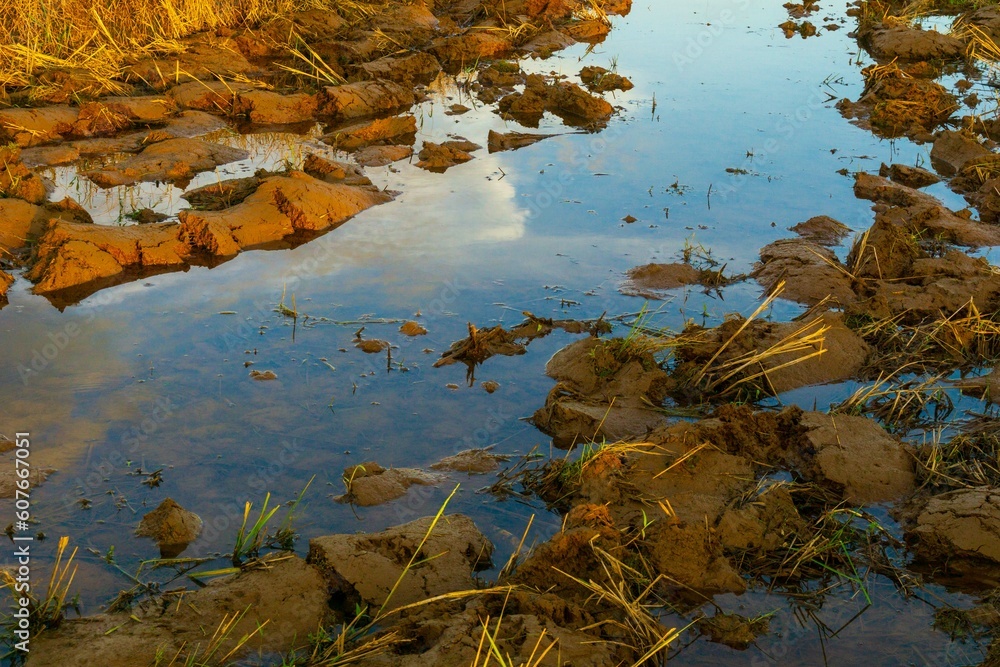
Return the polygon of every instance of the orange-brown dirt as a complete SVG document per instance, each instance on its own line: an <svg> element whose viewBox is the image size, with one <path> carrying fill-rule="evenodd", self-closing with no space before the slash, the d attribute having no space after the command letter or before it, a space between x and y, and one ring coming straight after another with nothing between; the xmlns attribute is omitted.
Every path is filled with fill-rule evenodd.
<svg viewBox="0 0 1000 667"><path fill-rule="evenodd" d="M50 186L32 170L46 166L72 164L84 158L120 154L116 161L85 172L86 177L106 189L145 181L172 182L183 188L195 174L246 157L246 153L201 137L236 124L266 125L322 121L327 127L324 140L340 149L357 152L356 163L376 168L410 157L417 125L413 116L392 116L422 99L421 87L432 83L442 72L471 67L487 72L476 86L521 95L506 87L525 78L502 73L517 65L495 66L488 61L502 56L532 53L542 35L559 35L544 48L566 47L578 40L599 41L609 28L608 21L577 18L591 4L573 0L559 3L558 10L523 0L501 3L486 1L442 5L390 3L363 17L316 11L295 12L265 25L197 34L177 41L179 48L166 54L136 58L109 87L80 71L39 68L34 73L45 89L7 91L16 106L0 109L0 141L7 142L0 179L0 196L45 206ZM81 298L94 289L156 271L183 269L192 262L229 258L242 247L277 247L328 229L342 221L342 211L374 204L342 191L349 201L335 206L320 192L320 202L296 201L296 197L316 198L316 187L282 187L279 195L258 179L259 197L247 193L249 180L233 179L242 183L217 187L231 190L232 215L222 215L223 192L212 200L213 211L183 211L178 229L146 223L138 230L86 230L69 226L45 227L47 213L33 214L30 229L24 226L27 208L14 216L15 223L0 219L0 233L9 252L38 240L38 253L19 257L40 294L62 292L66 300ZM579 125L605 121L614 111L608 102L570 82L533 78L527 93L545 98L538 115L549 111ZM418 165L438 172L470 159L478 144L459 140L421 146ZM288 72L303 65L286 47L292 33L329 67L326 80L346 79L341 85L318 85L319 79L305 83ZM600 89L627 88L626 80L613 73L587 70L582 76ZM491 150L518 148L537 138L515 134L491 137ZM495 28L516 16L528 21L524 38ZM630 1L605 1L595 6L603 14L627 14ZM262 200L273 195L280 215L266 211ZM193 205L198 195L186 193Z"/></svg>

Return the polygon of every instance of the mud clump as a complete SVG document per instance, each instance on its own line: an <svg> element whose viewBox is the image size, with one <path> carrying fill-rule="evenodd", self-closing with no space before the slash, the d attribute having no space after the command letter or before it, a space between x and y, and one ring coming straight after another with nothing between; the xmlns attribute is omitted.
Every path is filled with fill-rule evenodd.
<svg viewBox="0 0 1000 667"><path fill-rule="evenodd" d="M555 446L569 447L577 443L604 438L615 440L641 436L662 422L662 415L654 409L666 396L672 384L667 374L658 366L650 352L640 348L632 349L624 339L607 340L589 338L574 343L557 353L546 365L546 374L558 381L547 397L545 406L535 412L531 420L539 429L553 437Z"/></svg>
<svg viewBox="0 0 1000 667"><path fill-rule="evenodd" d="M542 75L532 74L527 77L524 91L507 95L499 101L498 108L501 113L512 117L527 126L536 127L543 114L547 111L560 117L568 125L584 126L605 123L614 112L614 108L605 100L590 93L575 84L568 82L548 82Z"/></svg>
<svg viewBox="0 0 1000 667"><path fill-rule="evenodd" d="M143 517L136 531L136 535L151 538L158 544L162 558L175 558L186 549L188 545L200 535L203 523L199 516L183 508L172 499L167 498L154 510Z"/></svg>
<svg viewBox="0 0 1000 667"><path fill-rule="evenodd" d="M738 650L745 650L756 641L759 636L769 634L769 622L767 618L749 619L738 614L729 614L718 612L714 616L701 619L697 625L698 630L712 642L722 644Z"/></svg>
<svg viewBox="0 0 1000 667"><path fill-rule="evenodd" d="M627 273L628 281L622 286L621 291L626 294L633 294L639 296L644 296L658 290L668 290L687 285L698 283L700 279L700 272L688 263L675 263L673 264L649 264L629 269Z"/></svg>
<svg viewBox="0 0 1000 667"><path fill-rule="evenodd" d="M682 402L709 400L715 401L736 395L751 397L780 394L800 387L846 380L858 373L872 349L855 333L846 327L841 314L828 312L815 315L798 322L774 323L733 317L718 327L709 330L692 324L678 336L675 349L676 364L670 373L675 385L671 396Z"/></svg>
<svg viewBox="0 0 1000 667"><path fill-rule="evenodd" d="M413 148L409 146L392 145L388 146L370 146L359 150L354 154L354 158L357 163L364 167L382 167L411 157L413 153Z"/></svg>
<svg viewBox="0 0 1000 667"><path fill-rule="evenodd" d="M994 155L991 151L980 143L971 133L947 130L938 134L931 151L931 158L932 164L937 171L947 177L953 176L962 171L972 162L978 159Z"/></svg>
<svg viewBox="0 0 1000 667"><path fill-rule="evenodd" d="M367 354L378 354L390 348L389 342L377 339L366 339L362 340L357 340L354 345L363 352Z"/></svg>
<svg viewBox="0 0 1000 667"><path fill-rule="evenodd" d="M360 211L388 200L388 195L344 185L324 183L299 171L264 179L252 194L238 205L218 211L182 211L179 224L163 223L126 227L113 227L58 221L52 222L39 240L36 261L26 276L36 283L34 292L55 297L60 293L71 299L138 274L177 269L212 258L229 258L245 248L260 247L300 234L318 234L339 224Z"/></svg>
<svg viewBox="0 0 1000 667"><path fill-rule="evenodd" d="M128 158L114 166L83 173L87 178L102 187L107 188L144 182L162 181L177 182L183 186L198 172L210 170L220 165L247 158L249 154L245 151L195 139L169 139L150 146L134 157Z"/></svg>
<svg viewBox="0 0 1000 667"><path fill-rule="evenodd" d="M821 413L804 413L801 424L808 429L804 436L810 444L813 463L806 474L814 480L832 486L840 491L844 499L851 503L862 504L898 500L915 490L915 460L906 446L887 434L878 424L866 418L840 415L825 415Z"/></svg>
<svg viewBox="0 0 1000 667"><path fill-rule="evenodd" d="M0 149L0 197L20 199L32 204L42 204L48 197L49 185L40 177L23 164L21 157L21 149L16 146L7 146Z"/></svg>
<svg viewBox="0 0 1000 667"><path fill-rule="evenodd" d="M321 138L324 142L346 151L354 151L368 146L379 145L413 145L417 129L416 120L411 114L405 116L392 116L344 126L326 134Z"/></svg>
<svg viewBox="0 0 1000 667"><path fill-rule="evenodd" d="M842 100L837 106L846 117L856 119L864 126L870 127L877 135L889 138L904 136L922 136L948 120L959 107L956 98L935 81L910 76L895 65L887 68L873 65L862 71L866 81L865 90L857 102Z"/></svg>
<svg viewBox="0 0 1000 667"><path fill-rule="evenodd" d="M475 449L466 450L445 458L430 466L434 470L443 470L473 474L485 474L496 470L500 464L509 460L509 456L493 454L489 448Z"/></svg>
<svg viewBox="0 0 1000 667"><path fill-rule="evenodd" d="M850 232L850 228L838 221L827 216L815 216L805 221L794 225L789 229L804 239L825 246L831 246L838 245Z"/></svg>
<svg viewBox="0 0 1000 667"><path fill-rule="evenodd" d="M348 120L369 116L384 115L415 104L415 95L411 89L390 81L366 81L325 88L319 95L318 110L319 115L331 117L336 120Z"/></svg>
<svg viewBox="0 0 1000 667"><path fill-rule="evenodd" d="M879 175L908 187L916 189L923 188L938 183L941 179L936 175L924 169L917 167L913 167L900 164L893 164L889 166L883 163L880 168Z"/></svg>
<svg viewBox="0 0 1000 667"><path fill-rule="evenodd" d="M598 66L588 66L581 69L579 74L580 78L589 90L597 92L624 91L630 90L634 87L631 81L621 75Z"/></svg>
<svg viewBox="0 0 1000 667"><path fill-rule="evenodd" d="M415 485L432 486L442 481L441 477L417 469L395 468L386 469L373 461L345 468L343 477L347 490L345 494L336 498L337 502L348 503L363 507L368 507L383 504L404 496L409 488Z"/></svg>
<svg viewBox="0 0 1000 667"><path fill-rule="evenodd" d="M440 144L425 141L418 155L419 160L417 166L428 171L439 173L444 173L447 169L474 159L472 152L483 148L477 144L466 140L450 140Z"/></svg>
<svg viewBox="0 0 1000 667"><path fill-rule="evenodd" d="M966 48L965 42L952 35L944 34L935 30L923 30L918 27L900 26L885 26L879 25L860 31L859 42L873 57L882 62L897 61L925 61L958 59L964 55Z"/></svg>
<svg viewBox="0 0 1000 667"><path fill-rule="evenodd" d="M331 593L342 595L349 601L367 605L372 609L393 609L439 595L473 588L472 573L490 567L493 546L478 530L472 520L461 514L444 515L431 532L433 517L424 518L377 533L354 535L334 535L310 540L308 562L321 572ZM426 558L423 566L407 568L407 564ZM398 580L398 586L392 594L393 585Z"/></svg>
<svg viewBox="0 0 1000 667"><path fill-rule="evenodd" d="M769 291L775 290L780 284L785 285L781 296L808 305L814 305L828 299L842 306L853 303L857 298L853 288L853 281L832 251L812 241L803 239L781 239L761 248L760 260L750 275Z"/></svg>
<svg viewBox="0 0 1000 667"><path fill-rule="evenodd" d="M907 541L922 559L931 562L948 561L951 568L966 569L954 561L965 560L987 562L994 566L1000 565L1000 492L991 487L980 487L953 491L932 497L918 513L912 525L906 532Z"/></svg>
<svg viewBox="0 0 1000 667"><path fill-rule="evenodd" d="M725 277L721 269L717 271L709 268L697 268L687 263L653 263L629 269L626 274L627 279L618 290L622 293L631 296L638 296L648 299L664 299L662 292L691 284L699 284L707 288L718 287L745 279L744 275ZM636 219L628 215L624 220L631 223Z"/></svg>
<svg viewBox="0 0 1000 667"><path fill-rule="evenodd" d="M325 582L318 571L294 555L271 562L266 568L245 571L233 577L215 579L202 588L184 593L184 604L165 604L159 600L145 602L128 611L98 614L84 618L64 620L59 626L33 637L27 664L40 667L56 664L67 667L89 667L93 665L112 665L116 667L146 667L157 654L183 655L204 645L206 628L217 628L226 620L237 618L230 636L222 641L220 649L224 654L234 649L241 638L248 637L245 650L264 653L284 651L301 645L306 637L327 621L330 613ZM267 632L256 632L265 623Z"/></svg>
<svg viewBox="0 0 1000 667"><path fill-rule="evenodd" d="M424 335L428 332L426 328L414 321L407 321L400 326L399 331L405 335L410 337Z"/></svg>
<svg viewBox="0 0 1000 667"><path fill-rule="evenodd" d="M490 130L488 137L488 147L489 153L493 153L520 149L556 135L523 133L514 131L503 133Z"/></svg>
<svg viewBox="0 0 1000 667"><path fill-rule="evenodd" d="M9 198L0 198L0 258L8 259L15 256L17 251L23 248L43 234L52 220L61 220L83 224L92 224L92 220L87 212L81 206L71 199L65 199L59 202L36 206L22 200Z"/></svg>

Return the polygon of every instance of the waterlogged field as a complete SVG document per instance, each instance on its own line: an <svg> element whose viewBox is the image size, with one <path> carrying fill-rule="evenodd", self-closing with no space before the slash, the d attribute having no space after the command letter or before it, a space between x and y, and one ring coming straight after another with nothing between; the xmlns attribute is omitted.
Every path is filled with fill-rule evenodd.
<svg viewBox="0 0 1000 667"><path fill-rule="evenodd" d="M974 32L911 6L668 1L630 6L526 3L525 21L472 6L372 5L341 11L343 25L297 24L315 58L246 57L286 99L265 121L250 69L216 77L229 89L193 107L179 74L129 86L179 105L160 120L88 136L10 132L32 177L48 181L47 200L79 204L58 226L0 265L14 278L0 313L1 457L11 549L2 559L16 578L18 538L31 537L32 633L28 665L333 665L484 664L487 653L506 664L992 664L1000 522L993 377L1000 289L996 276L995 90L989 40L1000 19L987 13ZM374 110L413 124L373 140L349 112L366 97L336 102L337 78L364 79L356 66L432 52L448 73L399 79L419 97ZM496 35L536 55L457 55L436 45L442 35L474 35L477 50ZM16 495L21 433L30 433L30 516L20 525ZM604 38L553 41L550 25L575 36L611 24ZM170 141L193 141L154 162L133 162ZM588 66L600 66L595 93L574 86ZM389 537L362 537L440 513ZM249 53L249 36L219 31ZM616 74L633 86L598 87ZM919 24L939 37L912 37ZM9 664L25 658L12 643Z"/></svg>

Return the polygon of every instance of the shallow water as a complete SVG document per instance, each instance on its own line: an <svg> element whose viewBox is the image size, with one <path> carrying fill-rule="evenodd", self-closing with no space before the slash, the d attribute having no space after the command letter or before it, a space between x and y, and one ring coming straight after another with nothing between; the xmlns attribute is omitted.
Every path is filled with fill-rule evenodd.
<svg viewBox="0 0 1000 667"><path fill-rule="evenodd" d="M574 337L558 332L531 344L525 356L487 360L469 387L463 365L431 369L438 355L472 323L520 322L522 310L546 317L591 318L639 311L643 301L617 293L625 269L651 261L674 261L686 246L702 245L732 273L748 272L761 246L790 234L785 228L815 215L827 214L860 231L871 223L870 203L853 197L853 179L836 171L877 171L880 162L928 163L928 147L880 140L845 121L832 104L861 90L857 47L844 30L788 41L775 26L788 18L778 2L760 7L742 0L690 3L673 0L638 4L591 53L581 45L525 68L574 75L583 64L616 65L637 86L611 100L622 109L603 133L587 135L547 120L541 128L562 135L515 152L486 154L441 176L404 163L367 171L375 183L401 193L393 202L368 210L334 231L294 250L248 252L215 269L196 268L107 289L61 312L17 282L1 315L0 378L4 432L31 431L34 463L59 469L34 495L34 510L48 550L62 534L82 548L78 584L84 613L94 613L127 582L95 554L112 548L125 569L158 555L154 544L130 535L140 516L168 496L204 518L208 528L187 554L229 551L245 501L290 500L316 475L297 526L304 538L336 532L370 531L435 512L455 483L462 487L449 509L469 513L500 549L496 561L504 563L532 512L539 541L559 528L559 518L536 505L498 501L476 492L493 478L461 476L383 507L353 509L335 502L344 466L374 460L386 466L424 466L463 448L491 445L507 455L550 450L549 439L525 422L553 385L544 375L545 360ZM804 616L781 607L790 599L754 594L717 600L728 612L776 613L774 627L784 628L744 654L701 640L681 651L674 664L855 664L860 650L871 664L970 664L982 650L932 629L929 602L899 597L887 582L872 576L873 606L839 634L823 638ZM90 187L68 167L52 172L61 192L78 198L102 224L119 224L128 210L148 206L171 216L186 205L175 187L147 185L103 191ZM761 293L758 285L746 282L709 295L694 287L651 306L655 325L679 330L688 318L715 324L728 312L752 312ZM251 159L196 177L190 188L302 159L304 145L325 150L314 138L274 132L223 138L252 152ZM437 96L419 108L420 139L439 141L454 132L484 145L487 129L523 129L482 108L457 118L442 113L455 100ZM834 596L814 614L834 630L865 606L847 592ZM811 410L845 398L857 385L801 389L783 398ZM351 342L362 324L364 335L393 342L392 356L363 354ZM310 319L294 322L274 312L282 294ZM398 332L399 324L417 315L429 334L411 339ZM163 485L150 490L136 470L162 470ZM277 373L277 381L254 382L246 363ZM787 319L801 308L779 301L770 316ZM962 200L942 186L930 191L958 209ZM961 608L969 599L937 588L936 594ZM501 384L491 396L477 384L485 379ZM840 7L820 14L841 19Z"/></svg>

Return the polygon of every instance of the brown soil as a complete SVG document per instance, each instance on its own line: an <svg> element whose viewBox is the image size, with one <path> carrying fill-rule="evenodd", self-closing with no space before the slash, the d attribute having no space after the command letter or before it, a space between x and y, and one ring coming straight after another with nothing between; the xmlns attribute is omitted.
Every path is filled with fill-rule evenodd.
<svg viewBox="0 0 1000 667"><path fill-rule="evenodd" d="M171 656L195 654L207 641L227 616L245 613L222 644L222 654L227 653L241 637L249 635L248 649L254 651L283 651L303 644L305 638L331 616L326 585L319 571L297 557L288 556L267 568L246 571L234 577L213 580L204 588L143 603L129 611L99 614L63 622L58 628L33 636L27 664L33 666L90 667L94 665L113 667L147 667L158 653ZM255 629L265 622L264 630L258 634Z"/></svg>
<svg viewBox="0 0 1000 667"><path fill-rule="evenodd" d="M373 461L345 468L343 479L348 491L335 499L341 502L366 507L383 504L404 496L410 487L416 485L430 486L442 482L442 477L416 469L402 468L386 469Z"/></svg>
<svg viewBox="0 0 1000 667"><path fill-rule="evenodd" d="M501 99L498 106L500 112L528 126L536 127L543 114L547 111L560 117L568 125L587 126L606 122L614 112L614 108L605 100L590 93L573 83L563 81L549 82L542 75L534 74L527 76L524 91L512 93Z"/></svg>
<svg viewBox="0 0 1000 667"><path fill-rule="evenodd" d="M788 228L804 239L825 246L836 246L851 232L850 228L838 221L827 216L816 216Z"/></svg>
<svg viewBox="0 0 1000 667"><path fill-rule="evenodd" d="M656 294L660 291L673 289L687 285L699 283L701 279L701 272L689 264L683 263L671 264L648 264L631 269L627 272L628 280L620 287L620 291L624 294L656 299L663 298L663 294Z"/></svg>
<svg viewBox="0 0 1000 667"><path fill-rule="evenodd" d="M142 181L150 182L161 181L176 182L183 188L196 173L213 169L217 166L249 157L245 151L195 139L169 139L150 146L136 156L127 158L113 166L83 173L86 177L98 185L105 188L132 184Z"/></svg>
<svg viewBox="0 0 1000 667"><path fill-rule="evenodd" d="M354 158L357 163L364 167L379 167L410 158L413 154L413 150L411 146L389 145L391 146L372 146L361 149L354 153Z"/></svg>
<svg viewBox="0 0 1000 667"><path fill-rule="evenodd" d="M419 162L416 163L418 167L437 173L443 173L448 169L456 165L464 163L474 159L472 152L483 148L477 144L466 140L450 140L439 144L425 141L422 148L418 154Z"/></svg>
<svg viewBox="0 0 1000 667"><path fill-rule="evenodd" d="M202 530L203 522L199 516L183 508L170 498L166 498L157 508L143 517L136 531L136 535L151 538L158 544L162 558L175 558L186 549L188 545L198 537Z"/></svg>
<svg viewBox="0 0 1000 667"><path fill-rule="evenodd" d="M359 211L387 200L387 195L344 185L323 183L299 171L264 179L253 193L238 205L218 211L183 211L179 224L163 223L129 227L108 227L60 221L52 222L38 243L36 262L26 276L36 283L35 293L55 296L66 291L66 298L73 298L127 278L134 273L174 270L212 258L230 258L243 249L264 246L300 234L320 233L340 224Z"/></svg>
<svg viewBox="0 0 1000 667"><path fill-rule="evenodd" d="M410 145L414 143L417 126L415 117L411 115L392 116L359 123L355 123L341 127L325 135L323 141L345 151L353 151L367 146L378 145Z"/></svg>
<svg viewBox="0 0 1000 667"><path fill-rule="evenodd" d="M464 472L470 474L483 474L491 472L499 468L500 464L509 460L509 456L493 454L490 449L470 449L445 458L431 466L432 469L459 472Z"/></svg>
<svg viewBox="0 0 1000 667"><path fill-rule="evenodd" d="M880 168L879 175L902 185L912 188L922 188L936 183L942 180L938 176L924 169L917 167L913 167L900 164L893 164L889 167L883 163Z"/></svg>
<svg viewBox="0 0 1000 667"><path fill-rule="evenodd" d="M377 354L389 349L390 343L386 341L377 339L366 339L362 340L357 340L354 345L363 352L367 354Z"/></svg>
<svg viewBox="0 0 1000 667"><path fill-rule="evenodd" d="M864 504L898 500L915 490L914 458L908 447L889 435L876 423L866 418L840 415L827 415L820 413L804 413L801 424L809 430L805 433L812 462L805 473L812 479L837 489L846 501L853 504Z"/></svg>
<svg viewBox="0 0 1000 667"><path fill-rule="evenodd" d="M846 117L857 119L862 126L870 128L877 135L889 138L904 136L922 137L946 121L959 107L956 99L943 86L932 80L913 77L896 67L885 70L877 70L875 64L863 70L867 81L865 91L857 102L842 100L837 106Z"/></svg>
<svg viewBox="0 0 1000 667"><path fill-rule="evenodd" d="M813 241L801 239L785 239L776 241L762 248L760 254L761 259L750 275L767 290L772 292L783 280L785 284L782 297L810 305L815 305L826 299L830 299L833 305L849 305L856 300L851 277L833 252Z"/></svg>
<svg viewBox="0 0 1000 667"><path fill-rule="evenodd" d="M616 90L625 91L632 89L634 87L631 81L625 77L602 67L594 66L587 66L582 68L579 74L580 78L589 90L602 93Z"/></svg>
<svg viewBox="0 0 1000 667"><path fill-rule="evenodd" d="M666 373L658 366L650 353L629 350L620 338L608 341L591 337L574 343L557 353L546 365L546 374L558 381L550 392L544 407L535 412L532 421L539 429L553 437L553 443L560 447L569 447L575 444L605 438L611 441L641 436L662 422L662 415L654 409L666 396L670 382Z"/></svg>
<svg viewBox="0 0 1000 667"><path fill-rule="evenodd" d="M812 315L796 322L774 323L755 320L737 334L744 321L737 317L714 329L704 329L692 324L678 337L675 358L679 361L670 373L676 383L672 395L679 401L718 400L735 392L756 398L757 394L776 395L800 387L841 381L852 378L860 371L872 349L855 333L846 327L841 314L828 312ZM812 336L817 339L813 342L798 342L794 348L778 352L778 347ZM743 362L749 355L759 355L759 359L748 366ZM700 375L701 385L691 385Z"/></svg>
<svg viewBox="0 0 1000 667"><path fill-rule="evenodd" d="M322 573L330 593L352 603L356 602L369 605L372 610L396 608L442 594L472 588L472 573L489 567L493 546L479 531L469 517L457 514L443 516L420 550L422 557L433 556L424 566L410 568L403 577L404 569L417 554L417 550L433 522L430 516L377 533L321 537L310 540L308 562ZM390 593L397 580L399 584L390 599Z"/></svg>
<svg viewBox="0 0 1000 667"><path fill-rule="evenodd" d="M971 162L977 159L992 155L991 151L980 143L973 134L965 132L947 130L938 134L934 142L931 152L931 161L935 169L944 176L949 177L953 176L964 169Z"/></svg>
<svg viewBox="0 0 1000 667"><path fill-rule="evenodd" d="M1000 564L1000 496L993 487L982 487L952 491L932 497L918 513L912 526L907 530L907 541L920 557L931 562L968 559ZM958 563L952 563L952 567L958 567Z"/></svg>
<svg viewBox="0 0 1000 667"><path fill-rule="evenodd" d="M520 149L555 135L522 133L514 131L502 133L490 130L488 137L488 149L491 154L497 152Z"/></svg>
<svg viewBox="0 0 1000 667"><path fill-rule="evenodd" d="M427 334L427 329L415 321L408 321L400 326L399 331L407 336L418 336Z"/></svg>
<svg viewBox="0 0 1000 667"><path fill-rule="evenodd" d="M861 32L860 41L873 57L882 62L898 61L920 61L958 59L965 53L966 45L961 39L933 30L923 30L918 27L900 26L885 27L879 26Z"/></svg>

